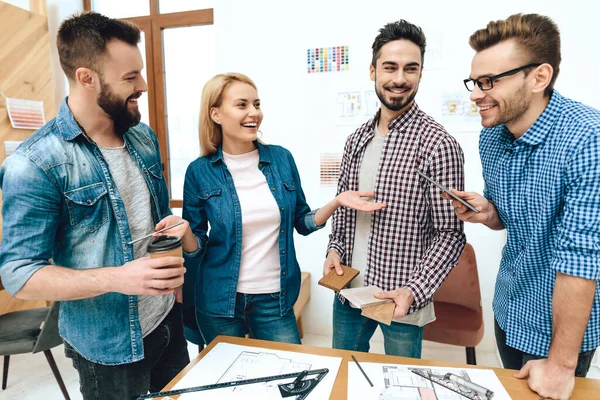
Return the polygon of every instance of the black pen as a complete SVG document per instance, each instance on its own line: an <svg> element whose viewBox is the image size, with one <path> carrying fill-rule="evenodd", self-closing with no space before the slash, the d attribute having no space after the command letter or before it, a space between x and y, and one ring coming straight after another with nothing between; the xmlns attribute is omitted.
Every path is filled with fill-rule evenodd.
<svg viewBox="0 0 600 400"><path fill-rule="evenodd" d="M352 358L370 385L372 388L373 386L373 385L369 378L358 362L354 355L351 355Z"/></svg>

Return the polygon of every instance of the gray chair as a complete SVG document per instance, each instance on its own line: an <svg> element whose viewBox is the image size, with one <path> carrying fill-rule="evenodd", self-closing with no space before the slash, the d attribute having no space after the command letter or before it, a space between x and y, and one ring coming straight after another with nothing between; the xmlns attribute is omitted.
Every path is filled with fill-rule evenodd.
<svg viewBox="0 0 600 400"><path fill-rule="evenodd" d="M43 351L65 399L70 400L69 396L50 349L61 344L62 340L58 333L58 320L59 302L55 302L49 307L18 311L0 315L0 355L4 355L4 364L2 384L2 390L6 388L10 355L29 353L35 353Z"/></svg>

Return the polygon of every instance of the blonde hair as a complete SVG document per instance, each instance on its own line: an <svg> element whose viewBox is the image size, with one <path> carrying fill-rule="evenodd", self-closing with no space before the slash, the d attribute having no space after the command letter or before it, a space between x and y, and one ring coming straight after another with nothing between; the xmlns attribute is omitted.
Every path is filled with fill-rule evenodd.
<svg viewBox="0 0 600 400"><path fill-rule="evenodd" d="M545 90L545 97L550 94L558 76L561 59L561 52L560 35L557 25L548 17L536 14L515 14L504 20L493 21L489 22L486 28L477 30L469 39L469 44L475 51L479 52L506 40L513 39L517 41L527 53L528 59L523 63L549 63L553 69L553 75L549 84Z"/></svg>
<svg viewBox="0 0 600 400"><path fill-rule="evenodd" d="M246 75L239 73L228 73L224 74L218 74L206 82L202 91L201 102L199 117L199 137L201 152L201 156L207 156L215 153L221 144L223 139L221 126L212 120L210 113L212 108L221 106L224 93L233 82L239 82L246 83L257 89L255 83Z"/></svg>

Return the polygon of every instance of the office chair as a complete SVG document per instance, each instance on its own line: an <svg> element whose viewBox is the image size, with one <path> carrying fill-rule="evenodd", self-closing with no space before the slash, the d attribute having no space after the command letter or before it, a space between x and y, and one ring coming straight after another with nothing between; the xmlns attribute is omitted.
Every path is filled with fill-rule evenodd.
<svg viewBox="0 0 600 400"><path fill-rule="evenodd" d="M476 365L476 358L475 347L481 342L484 332L483 313L481 303L481 295L475 254L471 245L467 243L456 265L434 296L434 304L436 317L435 321L425 326L423 336L424 340L466 347L467 364Z"/></svg>
<svg viewBox="0 0 600 400"><path fill-rule="evenodd" d="M58 333L58 320L59 302L55 302L49 307L25 310L8 313L0 316L0 355L4 355L4 363L2 383L2 390L6 389L10 355L33 353L43 351L65 399L70 400L69 396L50 349L61 344L62 340Z"/></svg>

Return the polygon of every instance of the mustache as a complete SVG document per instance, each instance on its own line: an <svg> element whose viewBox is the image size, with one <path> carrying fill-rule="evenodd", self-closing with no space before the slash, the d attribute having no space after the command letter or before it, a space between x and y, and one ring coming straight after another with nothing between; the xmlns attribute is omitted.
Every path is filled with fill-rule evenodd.
<svg viewBox="0 0 600 400"><path fill-rule="evenodd" d="M140 91L141 92L137 92L128 97L126 100L127 101L134 99L137 99L144 93Z"/></svg>
<svg viewBox="0 0 600 400"><path fill-rule="evenodd" d="M398 89L403 90L412 88L412 86L406 83L401 85L397 85L385 86L384 88L389 90L392 89Z"/></svg>

